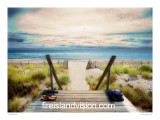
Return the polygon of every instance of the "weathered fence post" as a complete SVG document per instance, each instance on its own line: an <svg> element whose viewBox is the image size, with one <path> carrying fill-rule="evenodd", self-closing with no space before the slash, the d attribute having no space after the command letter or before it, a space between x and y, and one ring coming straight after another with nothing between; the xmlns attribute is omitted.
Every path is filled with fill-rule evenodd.
<svg viewBox="0 0 160 120"><path fill-rule="evenodd" d="M109 62L108 63L107 68L106 66L105 70L102 75L95 89L97 90L99 87L102 81L107 73L108 71L109 73L110 74L110 69L113 63L116 58L116 56L112 56ZM109 74L108 78L110 78L110 76ZM108 82L109 82L109 81L108 80Z"/></svg>
<svg viewBox="0 0 160 120"><path fill-rule="evenodd" d="M49 55L46 55L46 60L47 58L48 63L51 68L52 73L58 85L60 90L62 90L62 88L58 80L58 78L54 69L51 59Z"/></svg>

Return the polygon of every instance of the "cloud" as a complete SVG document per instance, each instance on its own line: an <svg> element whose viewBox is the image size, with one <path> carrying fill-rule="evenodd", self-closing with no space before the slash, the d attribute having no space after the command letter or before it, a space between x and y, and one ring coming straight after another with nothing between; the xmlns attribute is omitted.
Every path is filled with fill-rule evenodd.
<svg viewBox="0 0 160 120"><path fill-rule="evenodd" d="M9 38L8 41L11 42L23 42L25 40L21 39Z"/></svg>
<svg viewBox="0 0 160 120"><path fill-rule="evenodd" d="M8 17L12 17L20 12L21 12L21 8L8 8Z"/></svg>
<svg viewBox="0 0 160 120"><path fill-rule="evenodd" d="M109 45L113 44L130 45L134 45L138 43L127 41L122 40L127 39L127 35L113 35L107 36L106 33L111 33L124 32L142 30L152 27L152 17L148 17L144 17L144 13L147 16L144 11L149 10L145 8L43 8L41 9L31 10L23 13L16 18L16 31L32 34L37 34L40 36L27 36L26 39L35 43L39 45L50 46L50 47L58 45L68 45L72 44L79 45L88 45L92 46L97 45Z"/></svg>

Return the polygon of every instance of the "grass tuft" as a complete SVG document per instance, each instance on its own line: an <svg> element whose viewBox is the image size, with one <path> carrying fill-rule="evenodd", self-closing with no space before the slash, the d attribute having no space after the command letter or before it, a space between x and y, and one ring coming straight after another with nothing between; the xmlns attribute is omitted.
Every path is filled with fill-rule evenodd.
<svg viewBox="0 0 160 120"><path fill-rule="evenodd" d="M152 72L152 66L147 64L142 64L139 68L140 71L145 72L143 71L148 72Z"/></svg>
<svg viewBox="0 0 160 120"><path fill-rule="evenodd" d="M59 75L58 78L61 85L67 85L69 82L69 75L64 73L63 73Z"/></svg>
<svg viewBox="0 0 160 120"><path fill-rule="evenodd" d="M34 72L31 76L32 79L35 80L33 79L44 80L46 77L46 75L44 71L38 71Z"/></svg>
<svg viewBox="0 0 160 120"><path fill-rule="evenodd" d="M111 73L110 78L110 84L114 83L116 80L116 74L115 73Z"/></svg>
<svg viewBox="0 0 160 120"><path fill-rule="evenodd" d="M86 80L90 87L90 89L93 89L91 90L95 89L95 87L97 83L96 79L91 75L90 75L86 77Z"/></svg>
<svg viewBox="0 0 160 120"><path fill-rule="evenodd" d="M111 68L111 72L114 73L118 74L118 75L123 73L123 71L122 66L112 66Z"/></svg>
<svg viewBox="0 0 160 120"><path fill-rule="evenodd" d="M125 64L122 68L124 74L128 74L130 69L130 67L129 66L125 66Z"/></svg>
<svg viewBox="0 0 160 120"><path fill-rule="evenodd" d="M61 73L65 73L66 71L64 68L64 66L58 64L54 64L54 68L57 74Z"/></svg>
<svg viewBox="0 0 160 120"><path fill-rule="evenodd" d="M26 70L26 69L35 70L36 66L33 64L30 64L23 66L23 69Z"/></svg>
<svg viewBox="0 0 160 120"><path fill-rule="evenodd" d="M144 71L143 73L142 71L142 77L146 79L152 79L152 74L149 72Z"/></svg>
<svg viewBox="0 0 160 120"><path fill-rule="evenodd" d="M136 76L137 75L137 71L136 68L130 68L129 71L128 75L129 74L131 76Z"/></svg>
<svg viewBox="0 0 160 120"><path fill-rule="evenodd" d="M14 98L8 101L8 112L19 112L20 111L19 108L19 97L15 96Z"/></svg>
<svg viewBox="0 0 160 120"><path fill-rule="evenodd" d="M152 108L152 96L149 96L148 93L146 93L144 89L138 87L134 88L130 88L129 86L124 86L122 90L123 94L136 106L139 106L143 109L149 109L151 112Z"/></svg>
<svg viewBox="0 0 160 120"><path fill-rule="evenodd" d="M121 85L115 83L111 83L113 84L110 84L109 89L117 89L121 91L122 87Z"/></svg>
<svg viewBox="0 0 160 120"><path fill-rule="evenodd" d="M35 89L33 89L30 94L31 94L33 100L40 92L37 88Z"/></svg>

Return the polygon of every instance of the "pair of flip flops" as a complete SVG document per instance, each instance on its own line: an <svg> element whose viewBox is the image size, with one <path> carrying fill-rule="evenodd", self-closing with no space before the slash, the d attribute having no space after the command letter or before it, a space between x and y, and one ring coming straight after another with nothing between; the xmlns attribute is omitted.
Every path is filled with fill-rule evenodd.
<svg viewBox="0 0 160 120"><path fill-rule="evenodd" d="M41 97L42 102L43 101L52 101L56 100L57 97L53 94L49 94L51 93L44 95Z"/></svg>

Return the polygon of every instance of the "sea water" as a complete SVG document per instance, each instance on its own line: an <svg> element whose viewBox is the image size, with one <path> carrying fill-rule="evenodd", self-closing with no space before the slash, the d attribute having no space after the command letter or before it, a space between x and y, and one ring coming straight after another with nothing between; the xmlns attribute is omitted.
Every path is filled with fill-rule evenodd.
<svg viewBox="0 0 160 120"><path fill-rule="evenodd" d="M96 46L92 47L80 46L72 46L68 47L50 48L37 48L15 49L17 48L12 49L8 49L8 58L11 59L30 59L34 58L39 59L45 59L45 55L48 54L53 58L51 59L64 59L72 60L91 59L107 59L111 57L112 55L116 55L118 57L116 58L125 59L135 59L148 60L152 60L152 48L150 47L106 47Z"/></svg>

